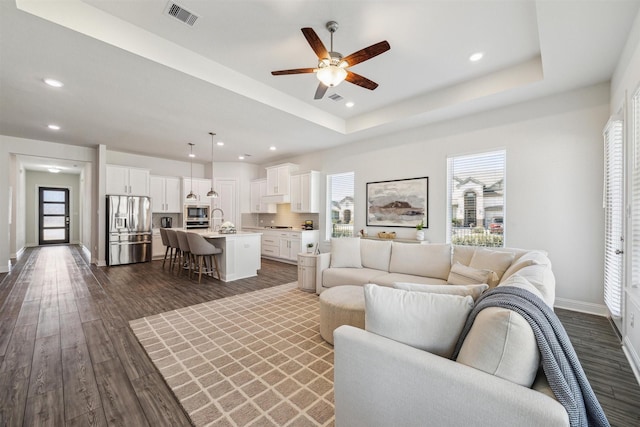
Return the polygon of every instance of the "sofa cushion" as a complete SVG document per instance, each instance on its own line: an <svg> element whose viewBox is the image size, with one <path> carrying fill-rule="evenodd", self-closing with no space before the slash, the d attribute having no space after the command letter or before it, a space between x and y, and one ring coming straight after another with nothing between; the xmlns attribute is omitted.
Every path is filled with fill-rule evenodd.
<svg viewBox="0 0 640 427"><path fill-rule="evenodd" d="M473 301L471 297L420 292L412 292L369 284L364 286L365 300L365 329L373 333L443 357L450 357L465 322L473 306Z"/></svg>
<svg viewBox="0 0 640 427"><path fill-rule="evenodd" d="M392 242L388 241L365 239L360 240L361 261L363 267L380 270L388 273L391 253Z"/></svg>
<svg viewBox="0 0 640 427"><path fill-rule="evenodd" d="M460 285L483 284L487 284L494 273L490 270L473 268L457 262L456 264L452 265L447 281L450 285Z"/></svg>
<svg viewBox="0 0 640 427"><path fill-rule="evenodd" d="M478 248L475 252L470 262L469 266L474 268L490 270L495 273L488 283L490 287L494 287L499 283L500 279L504 273L511 264L514 258L514 254L510 252L496 251L482 248Z"/></svg>
<svg viewBox="0 0 640 427"><path fill-rule="evenodd" d="M410 283L395 283L394 288L408 291L455 295L466 296L471 296L475 301L482 293L488 289L488 284L460 285L452 285L448 284L442 285L433 285Z"/></svg>
<svg viewBox="0 0 640 427"><path fill-rule="evenodd" d="M417 244L392 242L391 258L389 268L389 273L400 273L441 279L446 280L450 271L451 263L451 247L447 244Z"/></svg>
<svg viewBox="0 0 640 427"><path fill-rule="evenodd" d="M374 283L374 279L380 276L386 275L387 273L377 270L366 268L329 268L322 271L322 286L326 288L343 285L359 285L361 286L367 283Z"/></svg>
<svg viewBox="0 0 640 427"><path fill-rule="evenodd" d="M550 262L545 253L538 251L531 251L514 260L510 267L506 270L502 277L501 281L505 280L522 269L529 266L534 265L549 265L550 267Z"/></svg>
<svg viewBox="0 0 640 427"><path fill-rule="evenodd" d="M456 245L452 245L452 265L455 265L457 263L467 266L469 265L477 247L476 246Z"/></svg>
<svg viewBox="0 0 640 427"><path fill-rule="evenodd" d="M331 238L331 267L342 268L342 267L357 268L362 268L360 245L360 238Z"/></svg>
<svg viewBox="0 0 640 427"><path fill-rule="evenodd" d="M535 378L540 361L540 356L532 329L524 318L516 312L505 308L489 307L479 312L462 346L456 362L464 364L526 387L531 387Z"/></svg>
<svg viewBox="0 0 640 427"><path fill-rule="evenodd" d="M370 283L372 283L380 285L393 287L395 283L401 282L421 284L438 285L446 285L447 282L441 279L435 278L411 275L407 274L395 273L390 273L386 274L383 274L374 278Z"/></svg>

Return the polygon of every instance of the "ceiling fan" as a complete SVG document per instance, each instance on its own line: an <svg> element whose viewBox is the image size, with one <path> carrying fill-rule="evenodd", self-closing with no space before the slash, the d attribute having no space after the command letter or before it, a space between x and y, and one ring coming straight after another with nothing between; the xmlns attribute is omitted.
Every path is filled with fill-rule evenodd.
<svg viewBox="0 0 640 427"><path fill-rule="evenodd" d="M320 82L315 93L314 99L322 99L329 87L337 86L344 80L370 90L376 89L378 84L349 70L350 67L379 55L389 50L391 45L385 40L355 52L345 57L333 50L333 34L338 28L338 23L334 21L328 21L325 26L331 35L331 50L328 51L316 33L312 28L301 28L303 34L318 58L318 68L306 68L272 71L273 76L294 74L315 73Z"/></svg>

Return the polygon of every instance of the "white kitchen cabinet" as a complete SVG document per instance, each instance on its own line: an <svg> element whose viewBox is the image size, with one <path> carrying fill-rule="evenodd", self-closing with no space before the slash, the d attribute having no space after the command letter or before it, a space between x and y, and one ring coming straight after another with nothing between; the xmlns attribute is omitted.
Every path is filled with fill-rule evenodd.
<svg viewBox="0 0 640 427"><path fill-rule="evenodd" d="M266 193L268 196L275 195L283 195L288 196L290 193L289 189L290 187L290 177L291 173L297 170L297 165L287 163L266 168L267 176L267 188Z"/></svg>
<svg viewBox="0 0 640 427"><path fill-rule="evenodd" d="M152 213L182 213L181 189L181 179L176 177L150 176L150 193L152 200Z"/></svg>
<svg viewBox="0 0 640 427"><path fill-rule="evenodd" d="M236 179L226 178L219 178L214 180L214 188L218 194L218 198L211 199L212 206L211 217L211 226L215 229L222 224L222 220L231 222L235 225L239 225L238 210L237 191L238 183ZM214 211L214 209L221 209L224 213L224 217L220 211Z"/></svg>
<svg viewBox="0 0 640 427"><path fill-rule="evenodd" d="M262 235L261 240L261 255L264 256L274 258L279 258L280 256L279 239L280 241L279 233L274 231L265 230Z"/></svg>
<svg viewBox="0 0 640 427"><path fill-rule="evenodd" d="M300 213L319 213L319 183L320 173L316 171L311 171L303 173L292 174L290 178L290 194L291 212Z"/></svg>
<svg viewBox="0 0 640 427"><path fill-rule="evenodd" d="M318 243L319 235L318 230L304 230L306 231L290 230L285 231L279 230L270 230L268 229L263 231L262 240L262 248L261 252L263 256L286 262L297 262L297 255L302 252L306 252L306 245L310 243L314 244Z"/></svg>
<svg viewBox="0 0 640 427"><path fill-rule="evenodd" d="M279 246L280 258L288 260L297 260L297 255L300 251L301 247L301 239L299 233L291 232L281 232L279 239Z"/></svg>
<svg viewBox="0 0 640 427"><path fill-rule="evenodd" d="M193 186L192 183L192 179L189 177L183 177L183 197L184 203L188 203L186 204L197 202L201 204L209 204L211 200L207 197L207 193L211 190L212 186L210 179L193 178ZM186 196L190 193L191 189L196 196L196 199L187 199Z"/></svg>
<svg viewBox="0 0 640 427"><path fill-rule="evenodd" d="M150 170L113 165L106 165L106 194L111 195L126 195L149 196L149 180L150 174Z"/></svg>
<svg viewBox="0 0 640 427"><path fill-rule="evenodd" d="M260 179L251 181L250 186L250 213L277 213L277 208L276 204L272 203L263 203L262 200L263 196L266 196L267 183L267 179Z"/></svg>
<svg viewBox="0 0 640 427"><path fill-rule="evenodd" d="M161 236L158 229L154 229L152 235L152 259L163 259L166 252L166 247L163 245Z"/></svg>

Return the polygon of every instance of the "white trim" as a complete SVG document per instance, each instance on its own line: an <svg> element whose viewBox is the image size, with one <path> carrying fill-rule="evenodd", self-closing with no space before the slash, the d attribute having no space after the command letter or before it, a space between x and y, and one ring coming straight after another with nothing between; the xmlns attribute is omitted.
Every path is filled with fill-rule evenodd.
<svg viewBox="0 0 640 427"><path fill-rule="evenodd" d="M6 273L10 272L11 268L11 262L9 259L7 262L7 266L5 267L0 267L0 273Z"/></svg>
<svg viewBox="0 0 640 427"><path fill-rule="evenodd" d="M629 362L632 370L639 385L640 385L640 358L634 349L632 344L626 335L623 340L622 347L623 351Z"/></svg>
<svg viewBox="0 0 640 427"><path fill-rule="evenodd" d="M555 302L554 307L579 312L605 317L609 316L608 315L608 310L604 304L597 304L575 300L562 298L556 298Z"/></svg>
<svg viewBox="0 0 640 427"><path fill-rule="evenodd" d="M12 259L18 260L21 257L25 250L25 248L24 246L16 253L9 257Z"/></svg>
<svg viewBox="0 0 640 427"><path fill-rule="evenodd" d="M101 267L106 267L107 265L105 260L99 260L96 262L96 266Z"/></svg>

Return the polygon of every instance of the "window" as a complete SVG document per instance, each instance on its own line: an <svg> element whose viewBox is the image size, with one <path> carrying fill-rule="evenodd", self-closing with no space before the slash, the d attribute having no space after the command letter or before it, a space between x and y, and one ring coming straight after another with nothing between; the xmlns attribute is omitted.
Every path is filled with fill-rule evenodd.
<svg viewBox="0 0 640 427"><path fill-rule="evenodd" d="M635 288L640 287L640 87L635 93L632 100L632 117L633 127L631 137L633 140L633 163L631 201L632 207L631 230L631 248L632 252L631 257L631 286Z"/></svg>
<svg viewBox="0 0 640 427"><path fill-rule="evenodd" d="M354 206L354 172L335 174L327 176L328 213L326 217L331 219L331 222L327 224L327 239L334 237L351 237L354 235L353 230Z"/></svg>
<svg viewBox="0 0 640 427"><path fill-rule="evenodd" d="M504 246L505 218L505 164L506 154L505 150L469 155L448 157L447 174L448 188L448 212L447 217L448 241L453 244L498 247Z"/></svg>

